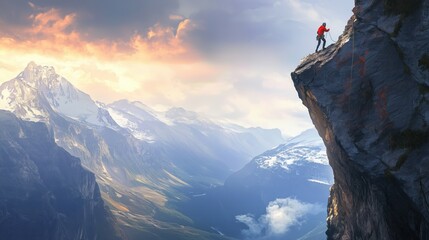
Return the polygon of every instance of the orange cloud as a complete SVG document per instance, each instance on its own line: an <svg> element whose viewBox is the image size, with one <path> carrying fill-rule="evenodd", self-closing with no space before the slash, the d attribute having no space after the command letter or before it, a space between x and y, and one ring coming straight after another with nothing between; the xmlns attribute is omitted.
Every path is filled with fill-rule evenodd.
<svg viewBox="0 0 429 240"><path fill-rule="evenodd" d="M77 14L73 13L64 14L58 9L53 8L49 9L39 9L34 4L29 3L35 11L40 11L28 17L32 21L32 25L23 29L16 29L14 35L0 37L1 48L13 48L21 52L43 53L62 58L87 57L109 60L116 59L120 60L132 58L144 61L179 61L181 62L197 60L196 56L191 47L186 45L180 37L192 26L187 18L179 23L177 30L171 27L165 27L158 24L150 28L147 33L136 33L127 40L110 40L106 39L96 40L88 40L85 33L79 32L76 27Z"/></svg>
<svg viewBox="0 0 429 240"><path fill-rule="evenodd" d="M153 60L158 60L171 62L172 61L187 62L197 60L197 56L190 46L185 43L181 37L185 31L187 31L190 24L186 24L190 21L187 19L180 22L177 29L170 27L164 27L158 24L150 28L145 37L141 35L137 34L133 36L130 42L130 46L135 50L135 54L137 55L149 57Z"/></svg>
<svg viewBox="0 0 429 240"><path fill-rule="evenodd" d="M29 17L33 20L33 26L30 31L36 34L41 33L47 35L55 34L63 31L68 27L72 25L75 19L76 14L69 14L62 17L58 9L51 9L46 12L43 12Z"/></svg>
<svg viewBox="0 0 429 240"><path fill-rule="evenodd" d="M177 28L176 34L176 38L182 39L188 32L197 28L197 24L192 21L189 19L184 19L184 20L180 22Z"/></svg>
<svg viewBox="0 0 429 240"><path fill-rule="evenodd" d="M118 41L108 40L88 40L85 34L78 31L76 22L79 16L74 13L64 13L57 9L41 9L34 5L33 10L38 12L28 17L33 23L25 29L16 30L17 37L0 36L0 59L4 59L8 56L14 56L10 61L14 61L17 70L2 68L0 63L0 74L15 75L30 61L35 61L39 64L55 66L59 73L63 75L84 91L89 93L99 100L110 101L120 98L143 99L156 99L161 95L170 102L174 102L185 97L186 92L198 85L198 89L202 89L201 84L213 81L219 70L214 66L202 60L183 39L189 31L197 26L189 19L180 20L177 29L156 24L145 33L136 33L127 40ZM0 79L1 82L9 79Z"/></svg>

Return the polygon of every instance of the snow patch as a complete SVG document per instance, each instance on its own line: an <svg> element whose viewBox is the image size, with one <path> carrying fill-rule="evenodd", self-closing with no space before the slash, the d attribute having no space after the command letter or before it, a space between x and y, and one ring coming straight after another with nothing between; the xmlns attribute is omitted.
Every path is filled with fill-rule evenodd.
<svg viewBox="0 0 429 240"><path fill-rule="evenodd" d="M287 170L289 166L296 164L300 162L310 162L324 165L328 165L327 155L326 154L325 149L314 147L306 147L300 146L298 147L294 147L285 149L279 153L278 152L272 153L275 155L268 155L260 156L256 161L261 168L267 169L275 167L279 167L283 168Z"/></svg>
<svg viewBox="0 0 429 240"><path fill-rule="evenodd" d="M325 185L331 186L332 184L326 181L324 181L316 179L308 179L309 182L312 182Z"/></svg>
<svg viewBox="0 0 429 240"><path fill-rule="evenodd" d="M212 227L210 228L219 234L219 235L224 236L225 236L223 233L214 227Z"/></svg>
<svg viewBox="0 0 429 240"><path fill-rule="evenodd" d="M194 197L200 197L208 195L205 193L201 194L196 194L192 196Z"/></svg>
<svg viewBox="0 0 429 240"><path fill-rule="evenodd" d="M281 145L276 148L266 152L262 155L258 156L255 160L259 167L264 169L268 169L278 167L288 170L289 166L299 164L302 162L310 162L325 165L330 165L327 158L325 146L315 130L311 129L304 132L296 137L289 139L286 143Z"/></svg>
<svg viewBox="0 0 429 240"><path fill-rule="evenodd" d="M149 143L153 143L155 142L155 138L150 134L146 132L139 129L139 125L131 120L125 116L120 112L112 108L108 108L107 110L115 122L121 127L129 130L129 131L135 138Z"/></svg>

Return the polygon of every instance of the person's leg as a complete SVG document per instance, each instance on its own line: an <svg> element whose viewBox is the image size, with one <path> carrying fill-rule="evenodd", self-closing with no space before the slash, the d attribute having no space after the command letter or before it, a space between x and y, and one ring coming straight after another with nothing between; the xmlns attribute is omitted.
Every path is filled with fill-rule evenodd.
<svg viewBox="0 0 429 240"><path fill-rule="evenodd" d="M326 41L324 37L322 38L323 42L323 49L325 49Z"/></svg>
<svg viewBox="0 0 429 240"><path fill-rule="evenodd" d="M317 52L321 42L321 38L318 38L318 43L316 49L315 53L316 52Z"/></svg>

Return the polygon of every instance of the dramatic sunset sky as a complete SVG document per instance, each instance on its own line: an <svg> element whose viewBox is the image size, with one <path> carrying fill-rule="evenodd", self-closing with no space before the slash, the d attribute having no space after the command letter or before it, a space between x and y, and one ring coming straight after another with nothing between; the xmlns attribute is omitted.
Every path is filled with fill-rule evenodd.
<svg viewBox="0 0 429 240"><path fill-rule="evenodd" d="M161 109L173 106L178 106L204 114L210 118L231 121L246 126L261 126L267 128L279 128L287 135L293 135L312 126L307 112L298 98L289 75L299 63L300 59L313 52L316 46L315 35L318 26L324 21L332 29L331 34L336 41L350 16L354 1L350 0L121 0L89 0L83 1L61 0L44 0L20 1L0 0L0 83L13 78L32 60L40 65L54 66L57 72L96 100L106 103L125 98L140 101L151 107ZM327 36L328 44L333 43Z"/></svg>

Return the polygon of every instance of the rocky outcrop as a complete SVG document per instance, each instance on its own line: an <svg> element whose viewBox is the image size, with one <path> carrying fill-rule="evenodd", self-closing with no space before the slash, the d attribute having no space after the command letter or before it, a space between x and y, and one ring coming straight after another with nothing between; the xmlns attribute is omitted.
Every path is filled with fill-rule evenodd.
<svg viewBox="0 0 429 240"><path fill-rule="evenodd" d="M18 119L12 114L5 111L0 111L0 239L10 240L24 240L28 239L41 240L94 240L98 239L115 240L122 239L117 231L111 214L105 207L98 188L94 175L82 167L79 159L73 157L64 150L56 145L46 126L41 123L26 122Z"/></svg>
<svg viewBox="0 0 429 240"><path fill-rule="evenodd" d="M429 239L429 43L429 0L386 0L356 1L353 15L337 43L320 52L306 57L292 75L295 86L315 125L327 148L327 152L335 177L335 183L331 190L328 206L328 239Z"/></svg>

